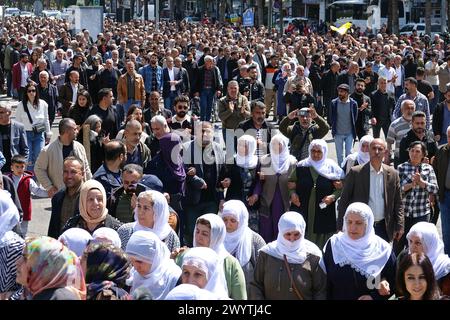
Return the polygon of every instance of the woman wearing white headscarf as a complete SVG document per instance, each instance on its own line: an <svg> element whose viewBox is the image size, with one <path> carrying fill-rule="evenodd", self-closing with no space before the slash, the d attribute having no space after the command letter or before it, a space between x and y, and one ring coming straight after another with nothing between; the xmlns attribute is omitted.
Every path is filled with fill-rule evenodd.
<svg viewBox="0 0 450 320"><path fill-rule="evenodd" d="M161 241L165 243L169 250L171 252L180 247L180 241L177 235L169 224L169 215L170 217L169 206L167 200L163 194L157 191L149 190L150 191L141 192L137 199L137 205L135 211L135 222L128 223L121 226L117 231L120 237L122 244L122 249L125 250L128 241L133 233L140 230L150 231L156 234Z"/></svg>
<svg viewBox="0 0 450 320"><path fill-rule="evenodd" d="M218 296L211 292L205 289L202 289L195 285L186 283L187 284L181 284L177 286L168 293L165 300L218 300Z"/></svg>
<svg viewBox="0 0 450 320"><path fill-rule="evenodd" d="M196 222L193 238L193 245L195 248L200 247L205 247L210 248L216 252L223 261L224 271L225 274L229 297L234 300L247 300L247 295L245 277L243 270L238 260L227 251L224 245L226 234L226 228L222 219L216 214L206 214L199 217ZM181 266L183 263L185 254L191 250L190 249L176 256L176 263Z"/></svg>
<svg viewBox="0 0 450 320"><path fill-rule="evenodd" d="M349 205L344 216L343 231L332 236L325 246L323 256L320 263L322 268L327 274L327 298L334 300L362 300L381 299L393 293L388 289L395 287L395 256L389 243L376 235L373 227L374 217L371 208L365 204L358 201ZM377 290L376 286L380 284L380 289Z"/></svg>
<svg viewBox="0 0 450 320"><path fill-rule="evenodd" d="M233 164L227 164L224 171L221 174L219 178L223 188L228 188L225 197L225 201L232 200L240 200L249 206L249 201L248 197L252 195L256 180L258 162L258 158L256 154L257 143L254 137L249 135L242 135L237 141L237 150Z"/></svg>
<svg viewBox="0 0 450 320"><path fill-rule="evenodd" d="M444 245L434 224L426 222L419 222L412 226L406 237L408 241L409 249L399 254L397 261L400 263L405 255L405 253L424 253L430 260L433 266L435 276L442 294L447 296L450 295L450 257L444 253Z"/></svg>
<svg viewBox="0 0 450 320"><path fill-rule="evenodd" d="M312 140L309 146L309 157L299 162L296 169L292 174L289 180L293 184L290 186L292 209L301 213L305 219L307 224L305 237L321 248L333 233L336 232L336 216L335 201L341 195L341 190L336 188L336 183L344 178L344 172L333 160L327 158L328 152L327 143L321 139Z"/></svg>
<svg viewBox="0 0 450 320"><path fill-rule="evenodd" d="M184 256L182 264L182 275L181 280L183 284L193 284L214 294L220 299L229 299L229 296L223 267L224 261L218 253L210 248L203 247L191 248Z"/></svg>
<svg viewBox="0 0 450 320"><path fill-rule="evenodd" d="M368 162L369 162L370 158L369 151L369 145L374 140L373 136L365 135L360 139L357 152L352 153L346 157L341 165L346 174L348 173L353 166L359 165L363 165Z"/></svg>
<svg viewBox="0 0 450 320"><path fill-rule="evenodd" d="M260 249L266 244L262 237L248 227L249 214L245 205L240 200L232 200L225 202L223 209L219 214L223 220L227 231L224 243L225 249L238 260L244 272L246 282L247 292L249 287L248 285L253 276Z"/></svg>
<svg viewBox="0 0 450 320"><path fill-rule="evenodd" d="M126 252L133 266L130 275L129 284L131 284L131 295L138 288L142 286L149 290L153 300L163 300L169 292L173 289L180 280L181 270L170 257L170 253L166 246L154 232L140 230L133 233L128 242L126 248Z"/></svg>
<svg viewBox="0 0 450 320"><path fill-rule="evenodd" d="M107 228L103 227L98 229L93 233L92 237L97 240L108 242L119 248L121 248L121 242L118 232L110 228Z"/></svg>
<svg viewBox="0 0 450 320"><path fill-rule="evenodd" d="M250 283L250 299L255 300L259 300L263 299L270 300L322 300L326 298L326 278L325 274L319 265L321 254L320 249L313 243L304 238L306 225L303 218L299 213L290 211L283 214L280 219L278 226L279 232L276 240L268 244L261 249L255 270L254 277Z"/></svg>
<svg viewBox="0 0 450 320"><path fill-rule="evenodd" d="M261 173L257 176L256 183L252 196L248 199L251 204L256 203L259 199L259 228L258 233L268 242L276 239L278 232L278 222L282 213L289 209L289 203L288 180L290 176L295 170L297 161L295 157L289 154L289 141L283 134L277 134L272 137L269 147L271 153L260 158L261 165L256 171Z"/></svg>
<svg viewBox="0 0 450 320"><path fill-rule="evenodd" d="M18 210L7 191L0 189L0 300L8 298L10 294L16 291L20 288L20 285L16 283L16 276L17 270L16 261L21 257L25 242L20 236L13 231L14 227L18 225L20 218Z"/></svg>
<svg viewBox="0 0 450 320"><path fill-rule="evenodd" d="M65 231L58 239L62 243L72 251L79 257L81 257L84 251L88 244L93 238L90 233L83 229L79 228L72 228ZM104 228L109 230L115 231L109 228Z"/></svg>

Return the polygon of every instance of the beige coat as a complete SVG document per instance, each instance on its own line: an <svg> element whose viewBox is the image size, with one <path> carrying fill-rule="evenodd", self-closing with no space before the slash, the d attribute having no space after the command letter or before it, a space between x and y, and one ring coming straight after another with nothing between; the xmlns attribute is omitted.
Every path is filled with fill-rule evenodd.
<svg viewBox="0 0 450 320"><path fill-rule="evenodd" d="M42 149L36 161L34 170L39 183L47 190L48 190L54 186L60 191L65 185L63 179L63 151L62 153L63 146L58 137L58 139L54 141ZM85 174L85 180L90 180L92 176L89 165L83 145L76 141L73 141L73 148L72 155L82 160L84 164Z"/></svg>

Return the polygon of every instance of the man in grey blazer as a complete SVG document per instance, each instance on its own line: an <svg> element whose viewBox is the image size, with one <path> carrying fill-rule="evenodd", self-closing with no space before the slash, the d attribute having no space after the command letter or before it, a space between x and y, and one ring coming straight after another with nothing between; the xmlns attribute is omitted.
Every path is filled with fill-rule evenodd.
<svg viewBox="0 0 450 320"><path fill-rule="evenodd" d="M337 226L338 230L342 230L343 224L343 218L346 210L349 205L354 202L362 202L368 204L371 208L374 214L374 225L375 233L387 241L399 240L404 231L404 223L403 206L401 198L401 194L399 174L393 167L383 164L384 153L386 149L386 145L384 141L380 139L374 139L371 143L369 148L370 157L370 161L363 165L359 165L352 168L346 177L343 189L338 206L338 219Z"/></svg>

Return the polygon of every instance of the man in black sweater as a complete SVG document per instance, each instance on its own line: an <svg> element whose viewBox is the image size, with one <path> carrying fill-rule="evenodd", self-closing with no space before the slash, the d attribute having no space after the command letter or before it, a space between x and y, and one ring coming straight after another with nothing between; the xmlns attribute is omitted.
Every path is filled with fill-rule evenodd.
<svg viewBox="0 0 450 320"><path fill-rule="evenodd" d="M384 136L387 137L388 132L391 121L390 117L392 113L395 106L395 99L393 94L387 92L387 82L386 78L378 78L378 89L371 94L371 102L372 116L377 120L373 126L373 134L374 138L379 138L380 136L381 129L383 129Z"/></svg>
<svg viewBox="0 0 450 320"><path fill-rule="evenodd" d="M371 109L371 99L364 94L365 87L365 83L363 79L358 78L355 83L355 92L349 96L357 102L358 106L358 114L355 126L357 135L359 140L364 136L368 134L369 128L369 120L373 125L375 121L370 119L372 114Z"/></svg>

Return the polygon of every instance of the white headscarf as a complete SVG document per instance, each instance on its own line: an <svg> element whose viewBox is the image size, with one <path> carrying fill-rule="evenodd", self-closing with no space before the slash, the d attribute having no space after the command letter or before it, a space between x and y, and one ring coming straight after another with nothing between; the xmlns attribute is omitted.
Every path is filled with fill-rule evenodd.
<svg viewBox="0 0 450 320"><path fill-rule="evenodd" d="M251 259L253 239L253 232L248 226L249 213L245 205L240 200L230 200L225 202L221 213L219 213L220 217L233 216L238 222L238 228L234 232L226 233L224 244L225 247L228 252L237 258L241 266L245 266Z"/></svg>
<svg viewBox="0 0 450 320"><path fill-rule="evenodd" d="M224 244L226 233L226 228L224 223L222 219L216 214L205 214L197 218L196 226L199 219L203 219L208 221L211 226L210 237L210 241L209 248L213 249L223 260L231 254L226 250ZM193 246L197 248L197 243L195 237L195 230L194 228L193 242Z"/></svg>
<svg viewBox="0 0 450 320"><path fill-rule="evenodd" d="M376 277L380 274L391 255L392 248L390 244L375 234L373 225L374 221L373 212L369 206L360 202L354 202L348 206L344 218L343 232L333 235L330 239L334 263L341 266L349 265L358 272L366 277ZM350 213L357 214L363 218L366 224L365 235L359 239L355 240L350 238L347 231L346 220Z"/></svg>
<svg viewBox="0 0 450 320"><path fill-rule="evenodd" d="M104 239L109 241L115 246L119 248L121 248L121 241L120 237L117 232L113 229L106 227L102 227L94 231L93 236L94 239Z"/></svg>
<svg viewBox="0 0 450 320"><path fill-rule="evenodd" d="M416 236L420 238L422 242L424 248L424 252L428 257L432 263L436 278L438 280L443 277L450 273L450 257L444 253L444 246L443 242L440 238L436 227L434 224L426 222L419 222L412 226L406 237L409 241L412 236Z"/></svg>
<svg viewBox="0 0 450 320"><path fill-rule="evenodd" d="M151 190L149 191L144 191L139 194L138 199L145 197L150 197L153 203L154 221L153 228L149 228L141 225L138 220L137 215L137 209L135 209L135 218L134 231L142 230L146 231L150 231L154 233L158 236L161 241L164 241L169 235L172 229L169 224L169 216L170 214L168 205L167 200L163 194L157 191Z"/></svg>
<svg viewBox="0 0 450 320"><path fill-rule="evenodd" d="M183 265L193 266L201 270L206 274L207 282L205 289L216 295L221 299L229 299L227 285L224 270L223 259L213 250L211 248L201 247L196 247L188 250L183 258Z"/></svg>
<svg viewBox="0 0 450 320"><path fill-rule="evenodd" d="M238 166L247 169L252 169L256 167L258 162L258 158L256 154L257 144L256 139L252 136L248 135L244 135L237 139L237 143L238 145L244 143L246 144L248 148L248 152L246 156L241 156L238 151L237 153L236 151L236 162Z"/></svg>
<svg viewBox="0 0 450 320"><path fill-rule="evenodd" d="M0 248L6 245L10 239L18 237L12 230L20 221L20 216L17 208L13 201L12 202L11 195L6 191L0 188Z"/></svg>
<svg viewBox="0 0 450 320"><path fill-rule="evenodd" d="M331 180L339 180L344 178L344 171L336 164L334 160L327 158L328 152L328 147L326 142L322 139L316 139L312 140L309 146L309 157L306 159L300 161L297 166L300 167L313 167L318 173L320 175ZM321 146L323 154L321 161L314 161L311 156L311 149L316 146Z"/></svg>
<svg viewBox="0 0 450 320"><path fill-rule="evenodd" d="M70 228L63 233L59 236L58 240L75 253L79 258L83 253L88 244L93 238L90 233L83 229L79 228Z"/></svg>
<svg viewBox="0 0 450 320"><path fill-rule="evenodd" d="M133 233L126 247L126 253L131 256L151 264L150 273L142 277L133 267L131 271L132 284L131 293L139 287L144 286L149 290L154 300L160 300L165 298L169 291L173 289L181 276L181 270L170 257L170 253L166 245L159 239L157 235L152 232L140 230Z"/></svg>
<svg viewBox="0 0 450 320"><path fill-rule="evenodd" d="M276 174L281 174L285 173L289 170L290 164L296 161L294 156L290 155L289 150L289 140L285 136L279 133L272 137L269 147L270 151L271 160L271 164L272 168ZM276 143L282 144L282 150L279 154L274 151L274 146L272 145Z"/></svg>
<svg viewBox="0 0 450 320"><path fill-rule="evenodd" d="M304 238L306 226L305 220L303 219L302 215L297 212L292 211L288 211L281 216L278 225L279 232L278 233L277 240L270 242L259 250L273 257L283 260L285 254L289 263L302 264L306 260L308 253L310 253L320 257L322 256L320 249L312 242ZM292 242L284 238L285 233L299 230L300 234L300 238L296 241Z"/></svg>
<svg viewBox="0 0 450 320"><path fill-rule="evenodd" d="M180 284L170 291L164 300L216 300L219 298L208 290L202 289L192 284Z"/></svg>
<svg viewBox="0 0 450 320"><path fill-rule="evenodd" d="M357 161L358 165L362 165L370 161L370 156L369 152L363 152L362 149L363 144L370 144L374 140L373 136L367 135L365 135L360 139L358 147L358 151L351 154L346 157L341 165L343 168L345 164L346 164L348 160L355 161Z"/></svg>

